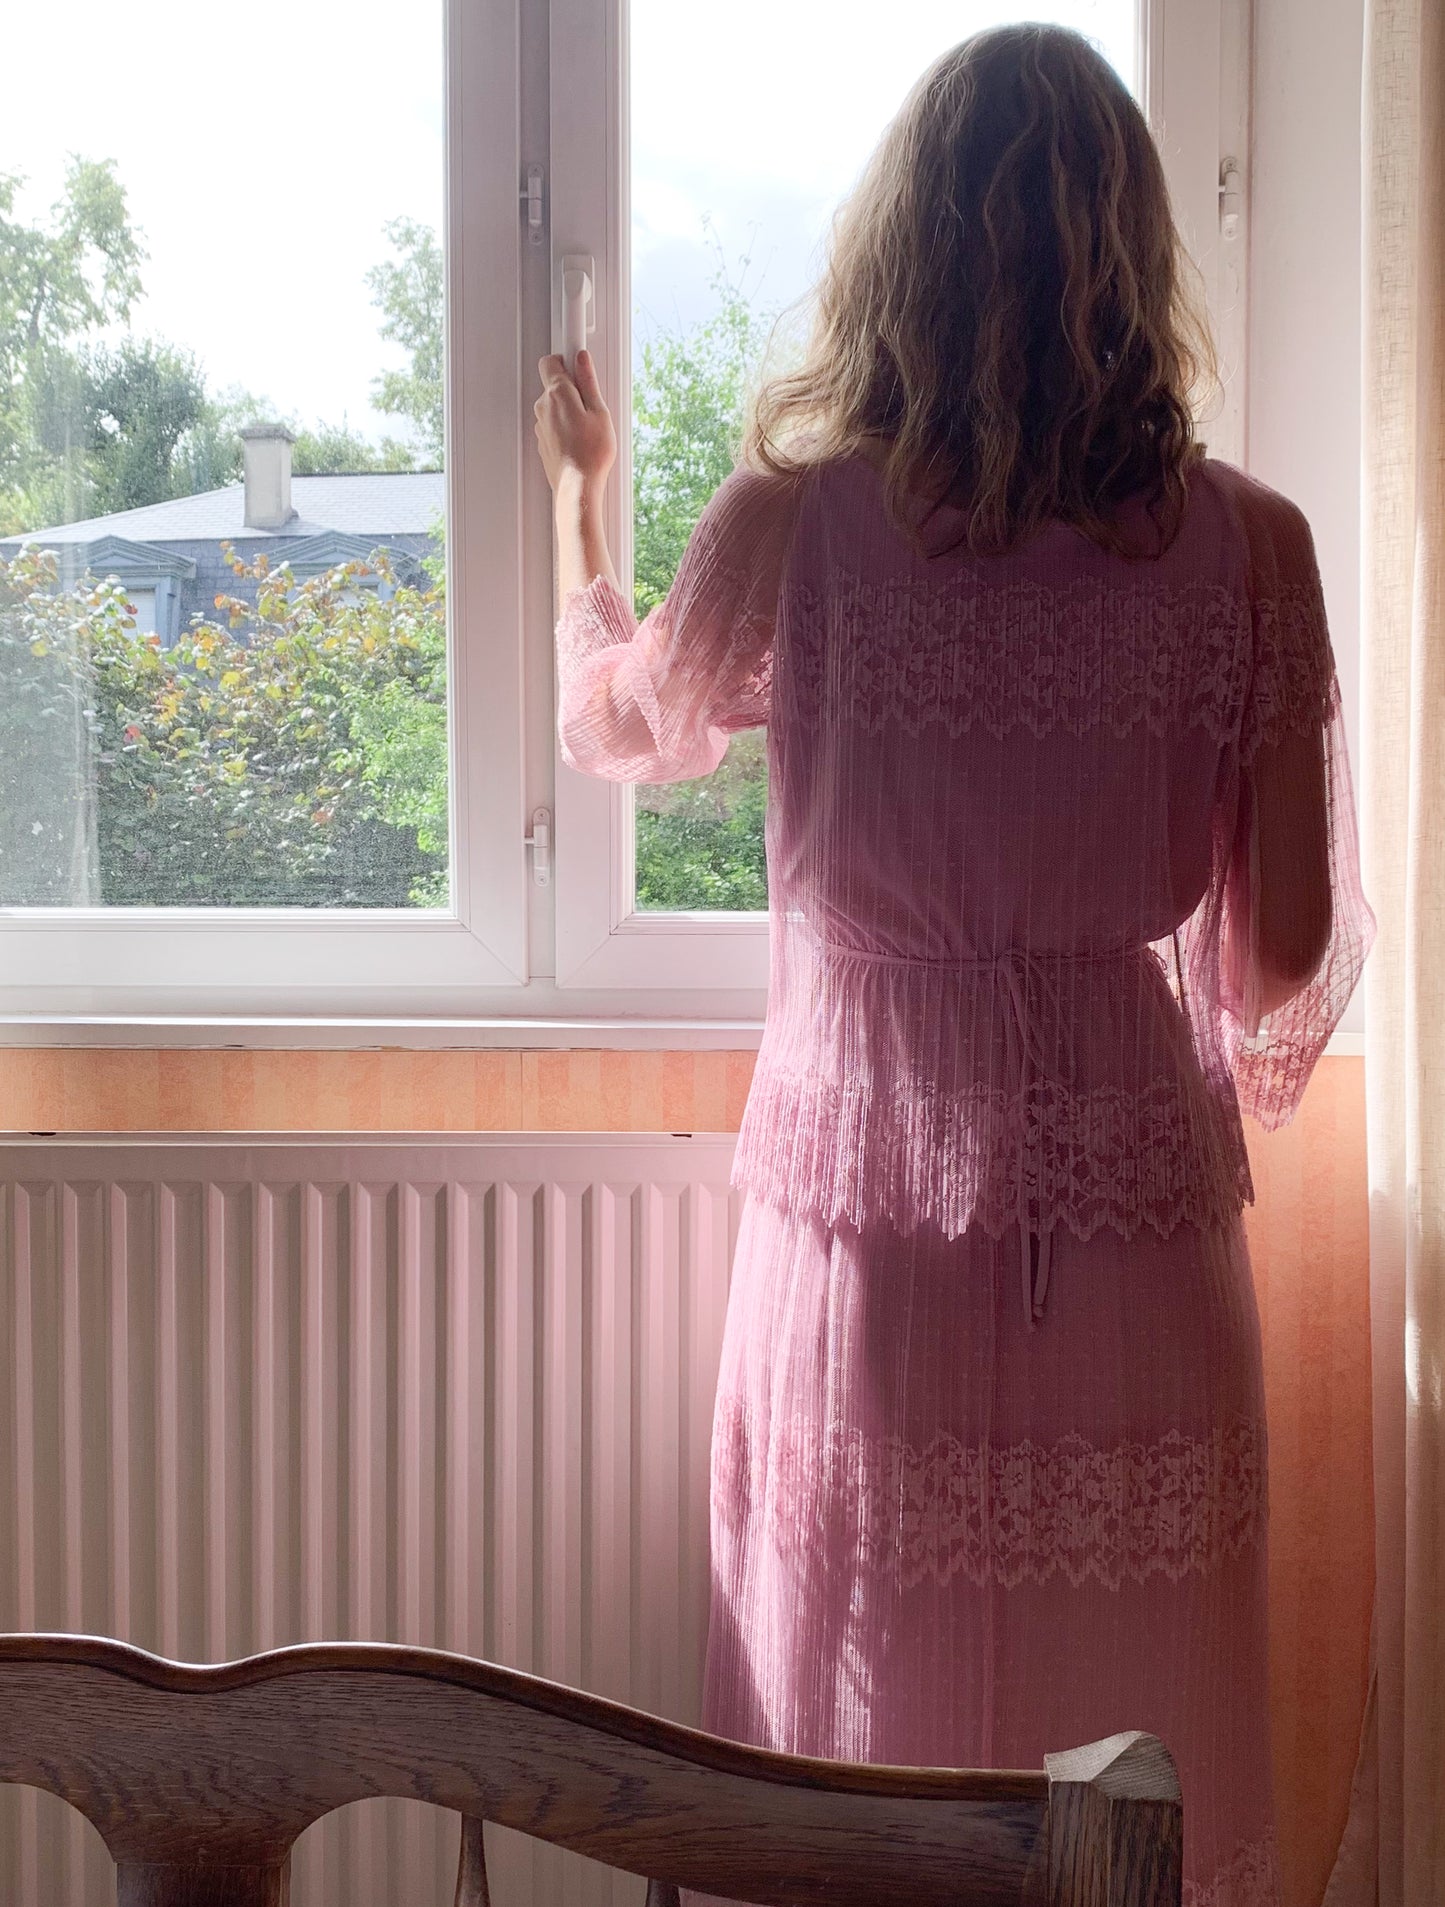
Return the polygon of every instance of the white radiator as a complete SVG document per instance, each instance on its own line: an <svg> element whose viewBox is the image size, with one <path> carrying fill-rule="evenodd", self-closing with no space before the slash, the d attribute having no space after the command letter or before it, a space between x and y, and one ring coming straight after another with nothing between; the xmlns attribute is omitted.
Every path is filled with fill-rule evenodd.
<svg viewBox="0 0 1445 1907"><path fill-rule="evenodd" d="M215 1661L301 1640L348 1637L430 1645L490 1658L682 1720L697 1720L707 1609L707 1486L710 1419L738 1202L727 1186L730 1137L436 1137L21 1141L0 1148L0 1629L103 1632L179 1659ZM455 1823L423 1805L372 1801L339 1812L302 1837L293 1872L296 1907L450 1907ZM0 1901L18 1907L111 1907L114 1883L98 1835L61 1804L27 1790L0 1789ZM636 1883L500 1830L487 1830L495 1907L579 1907L641 1900Z"/></svg>

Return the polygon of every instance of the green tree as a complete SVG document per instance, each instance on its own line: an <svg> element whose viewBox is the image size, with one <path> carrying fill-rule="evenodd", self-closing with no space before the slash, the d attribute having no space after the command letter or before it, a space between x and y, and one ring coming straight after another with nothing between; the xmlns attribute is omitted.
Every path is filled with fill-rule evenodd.
<svg viewBox="0 0 1445 1907"><path fill-rule="evenodd" d="M19 175L0 175L0 364L11 379L23 374L27 354L37 347L65 340L126 316L141 287L139 267L146 254L129 221L125 191L116 177L114 161L95 162L72 156L68 164L63 195L53 206L47 226L20 223L14 217L15 199L23 180Z"/></svg>
<svg viewBox="0 0 1445 1907"><path fill-rule="evenodd" d="M80 355L62 345L38 346L29 356L26 374L15 392L10 487L0 491L0 524L7 532L78 520L88 514L93 490L89 457L88 384Z"/></svg>
<svg viewBox="0 0 1445 1907"><path fill-rule="evenodd" d="M0 174L0 529L33 527L29 495L33 488L48 496L64 489L64 466L85 456L84 428L70 406L81 384L73 355L76 344L102 327L125 319L141 289L140 267L145 255L112 162L70 157L63 191L45 222L27 223L14 215L22 178ZM86 491L82 472L71 471L70 492L78 503Z"/></svg>
<svg viewBox="0 0 1445 1907"><path fill-rule="evenodd" d="M373 382L374 401L380 411L406 419L415 431L422 456L434 467L442 462L444 426L444 276L442 252L435 229L406 216L390 220L384 229L396 256L370 269L366 276L376 306L382 311L381 337L402 346L411 360L408 369L383 371Z"/></svg>
<svg viewBox="0 0 1445 1907"><path fill-rule="evenodd" d="M130 509L187 493L185 463L177 454L184 439L204 421L209 406L204 380L194 357L161 342L127 337L116 349L95 351L84 359L82 393L90 454L91 510L99 514Z"/></svg>
<svg viewBox="0 0 1445 1907"><path fill-rule="evenodd" d="M692 529L707 501L735 466L748 391L766 346L770 325L720 267L712 282L718 308L701 324L686 332L659 329L644 341L633 383L634 599L640 616L665 598Z"/></svg>
<svg viewBox="0 0 1445 1907"><path fill-rule="evenodd" d="M175 459L178 495L196 494L240 481L243 469L242 441L238 433L244 425L273 420L276 416L275 407L242 386L234 384L219 394L209 392L203 413L178 444Z"/></svg>
<svg viewBox="0 0 1445 1907"><path fill-rule="evenodd" d="M710 317L688 331L658 330L643 343L633 388L634 606L639 619L665 598L694 525L707 501L736 464L747 396L770 338L771 315L755 309L721 265L712 282L718 304ZM760 910L768 905L763 834L767 786L763 737L756 733L735 737L724 761L712 777L689 783L639 787L636 792L636 899L639 909Z"/></svg>
<svg viewBox="0 0 1445 1907"><path fill-rule="evenodd" d="M347 427L319 422L313 426L296 429L291 468L298 475L369 472L410 471L416 467L415 455L407 445L392 437L384 437L378 446Z"/></svg>
<svg viewBox="0 0 1445 1907"><path fill-rule="evenodd" d="M146 255L132 226L113 163L71 159L64 194L43 223L27 223L13 216L22 179L0 174L0 534L37 528L223 486L241 477L240 426L277 415L277 407L239 386L212 396L194 355L162 341L127 337L114 347L86 349L96 329L124 321L141 289L140 267ZM442 442L443 282L441 249L431 227L403 217L384 227L395 256L368 273L383 337L405 346L410 368L383 373L375 382L381 408L405 419L416 442L386 435L378 445L343 425L285 419L297 436L292 458L295 474L408 470L440 462Z"/></svg>
<svg viewBox="0 0 1445 1907"><path fill-rule="evenodd" d="M177 495L192 494L242 480L243 461L239 430L248 423L282 421L293 433L292 470L297 475L414 470L417 464L411 447L389 435L376 444L343 424L302 425L295 416L281 413L277 406L240 387L232 387L219 398L208 399L204 413L177 448Z"/></svg>

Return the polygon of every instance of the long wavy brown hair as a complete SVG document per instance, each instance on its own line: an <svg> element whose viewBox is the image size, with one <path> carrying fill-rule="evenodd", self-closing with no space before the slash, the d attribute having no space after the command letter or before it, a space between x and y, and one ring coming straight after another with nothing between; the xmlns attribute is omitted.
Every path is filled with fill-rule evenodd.
<svg viewBox="0 0 1445 1907"><path fill-rule="evenodd" d="M1178 532L1191 464L1200 456L1192 404L1214 381L1214 358L1173 220L1162 166L1142 113L1110 65L1076 32L1029 24L979 32L943 56L918 80L834 222L828 263L818 287L810 339L799 369L765 379L749 405L743 460L783 474L873 449L891 518L917 540L941 503L962 509L962 530L946 547L981 555L1006 553L1051 520L1070 524L1098 544L1131 555L1157 554ZM1143 544L1136 511L1127 530L1118 507L1128 498L1145 504ZM916 499L935 500L920 524Z"/></svg>

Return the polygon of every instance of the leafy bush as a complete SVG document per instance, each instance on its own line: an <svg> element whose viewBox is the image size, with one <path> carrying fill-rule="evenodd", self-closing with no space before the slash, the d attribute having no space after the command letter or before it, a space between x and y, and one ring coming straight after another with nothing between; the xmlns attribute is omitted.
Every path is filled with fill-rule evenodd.
<svg viewBox="0 0 1445 1907"><path fill-rule="evenodd" d="M692 910L766 910L767 896L764 830L767 790L764 738L760 730L735 736L721 767L707 779L638 789L636 816L636 904L641 909Z"/></svg>
<svg viewBox="0 0 1445 1907"><path fill-rule="evenodd" d="M395 907L438 904L444 898L446 857L444 605L440 585L398 586L384 551L298 582L287 567L229 557L237 576L257 583L256 603L218 597L219 622L200 622L169 652L137 632L121 586L110 578L59 589L54 556L28 550L0 568L0 817L0 899L13 903Z"/></svg>

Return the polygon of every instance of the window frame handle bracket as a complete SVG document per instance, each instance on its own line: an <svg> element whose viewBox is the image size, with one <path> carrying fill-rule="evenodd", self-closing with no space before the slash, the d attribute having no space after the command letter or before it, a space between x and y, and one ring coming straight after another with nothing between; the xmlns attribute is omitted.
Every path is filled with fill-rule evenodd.
<svg viewBox="0 0 1445 1907"><path fill-rule="evenodd" d="M553 834L551 810L543 805L533 809L531 816L531 832L524 837L523 846L531 852L533 885L544 888L550 887L552 872Z"/></svg>
<svg viewBox="0 0 1445 1907"><path fill-rule="evenodd" d="M524 184L519 195L521 202L527 207L526 224L530 244L541 245L544 233L544 169L539 163L526 166Z"/></svg>
<svg viewBox="0 0 1445 1907"><path fill-rule="evenodd" d="M1221 161L1219 185L1220 234L1225 243L1238 239L1244 208L1244 186L1242 170L1236 157L1228 156Z"/></svg>

